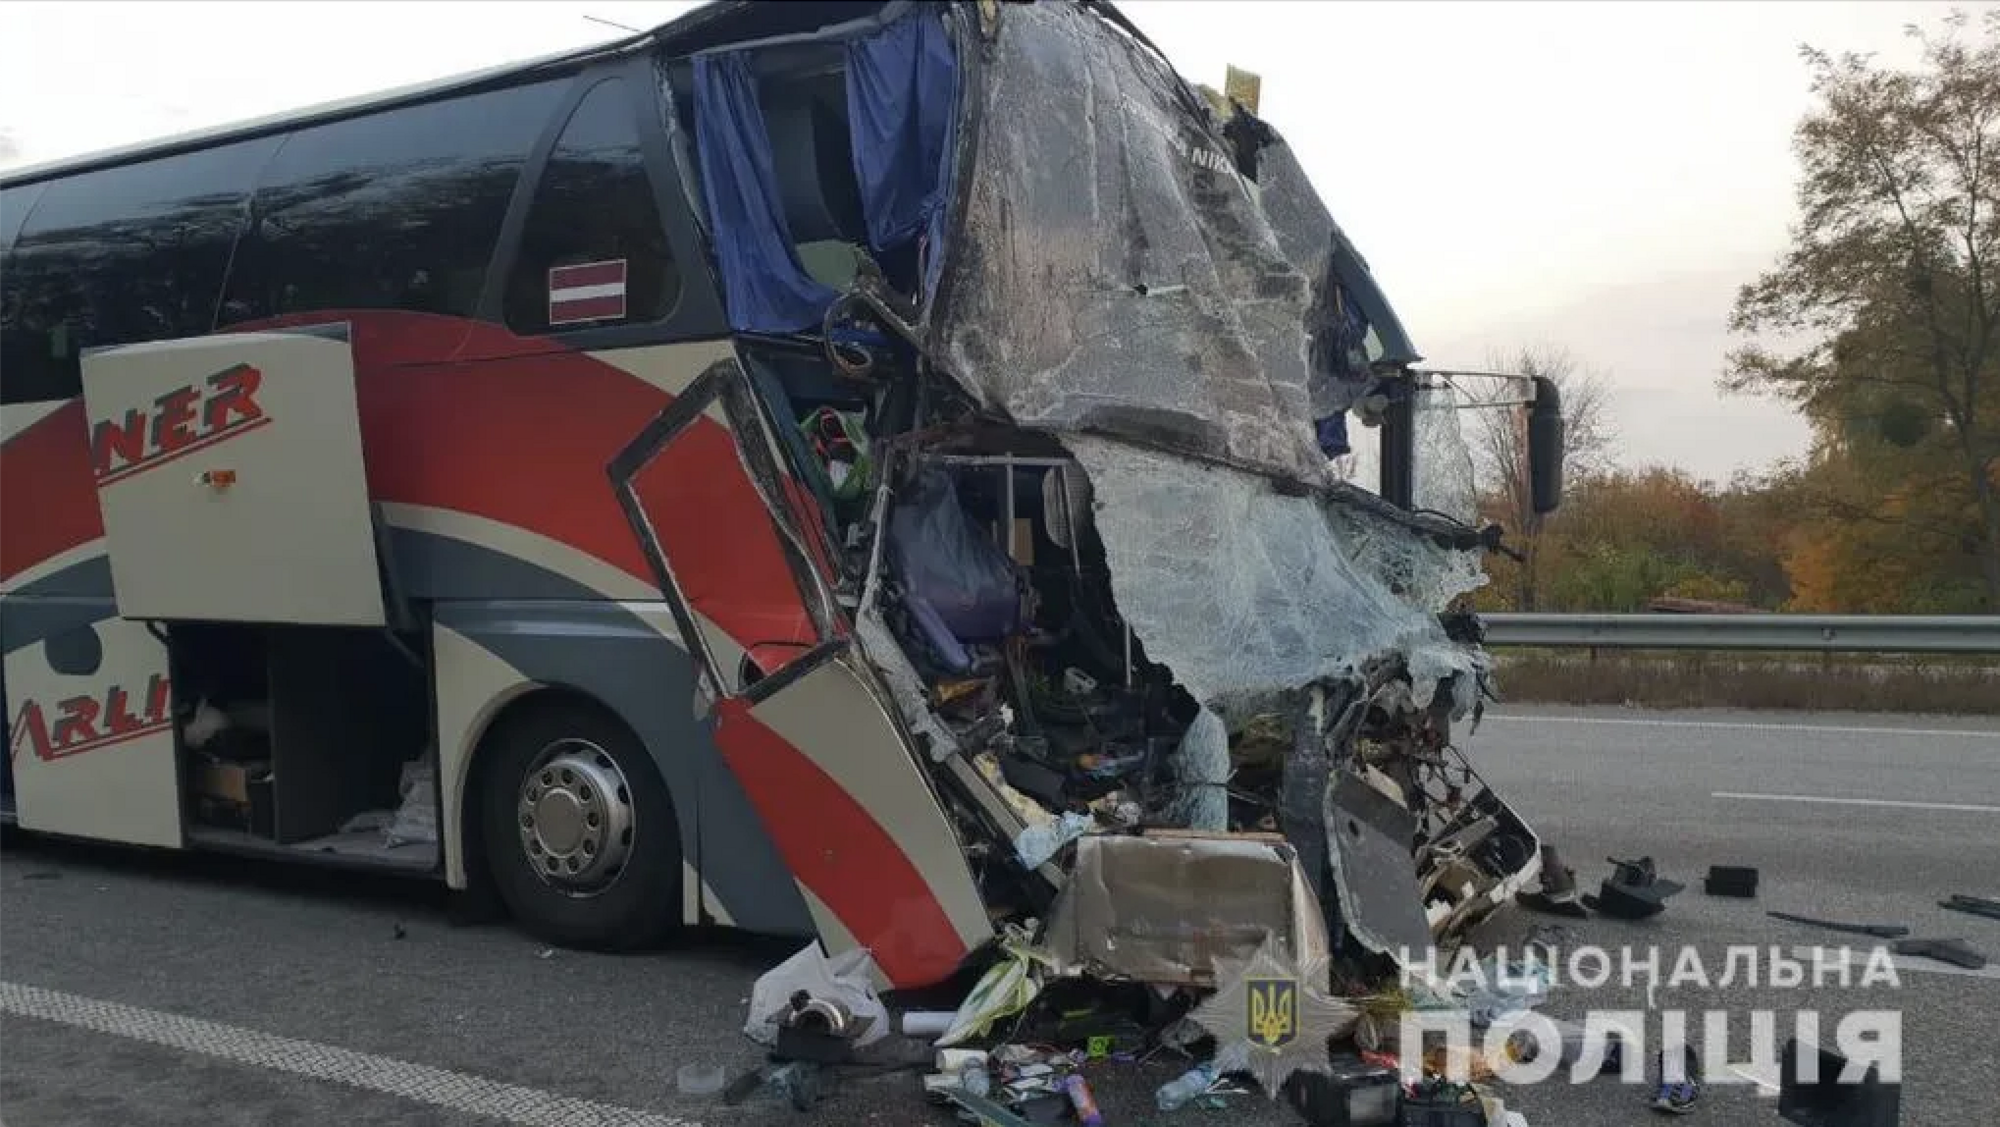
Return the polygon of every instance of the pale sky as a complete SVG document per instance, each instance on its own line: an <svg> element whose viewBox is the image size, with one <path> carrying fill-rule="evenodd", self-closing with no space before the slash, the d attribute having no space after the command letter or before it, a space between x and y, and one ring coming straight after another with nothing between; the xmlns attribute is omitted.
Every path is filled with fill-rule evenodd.
<svg viewBox="0 0 2000 1127"><path fill-rule="evenodd" d="M1909 0L1518 2L1238 0L1129 0L1121 5L1191 79L1218 85L1229 63L1263 76L1261 113L1288 137L1334 214L1365 254L1431 366L1483 367L1490 349L1545 343L1563 346L1609 375L1621 462L1672 463L1717 479L1804 450L1805 428L1780 405L1716 394L1732 294L1781 251L1792 212L1791 128L1809 104L1808 76L1796 53L1799 43L1911 59L1905 24L1935 25L1951 6ZM499 3L0 3L0 127L28 162L51 159L563 50L620 35L585 15L642 28L666 21L692 5L642 0Z"/></svg>

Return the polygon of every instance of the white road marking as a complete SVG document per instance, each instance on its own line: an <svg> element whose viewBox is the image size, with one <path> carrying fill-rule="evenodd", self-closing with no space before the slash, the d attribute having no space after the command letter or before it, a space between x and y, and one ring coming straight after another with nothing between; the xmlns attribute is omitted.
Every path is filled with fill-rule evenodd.
<svg viewBox="0 0 2000 1127"><path fill-rule="evenodd" d="M1711 797L1722 799L1807 803L1913 809L1954 812L1989 813L2000 813L2000 806L1990 805L1856 798L1728 792L1713 792Z"/></svg>
<svg viewBox="0 0 2000 1127"><path fill-rule="evenodd" d="M1484 722L1501 721L1524 723L1557 723L1676 728L1886 736L1958 737L1985 740L2000 740L2000 730L1913 728L1785 724L1750 722L1676 720L1641 718L1519 715L1487 713Z"/></svg>
<svg viewBox="0 0 2000 1127"><path fill-rule="evenodd" d="M473 1075L207 1021L19 984L0 982L0 1014L36 1018L266 1069L352 1086L438 1107L531 1127L701 1127L692 1121L642 1110L604 1104Z"/></svg>

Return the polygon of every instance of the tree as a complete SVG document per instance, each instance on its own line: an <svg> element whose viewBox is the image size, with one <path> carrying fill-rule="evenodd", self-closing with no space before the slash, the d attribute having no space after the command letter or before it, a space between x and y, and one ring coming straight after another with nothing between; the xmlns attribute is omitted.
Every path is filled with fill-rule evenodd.
<svg viewBox="0 0 2000 1127"><path fill-rule="evenodd" d="M1538 608L1540 580L1539 559L1544 520L1533 508L1525 410L1477 411L1473 457L1486 492L1498 502L1496 516L1525 559L1510 569L1516 608L1527 612ZM1572 354L1560 347L1524 347L1514 354L1496 353L1487 362L1493 371L1550 378L1560 392L1565 420L1565 475L1575 481L1602 469L1613 437L1606 416L1609 383L1601 373L1583 369Z"/></svg>
<svg viewBox="0 0 2000 1127"><path fill-rule="evenodd" d="M1954 11L1939 38L1909 29L1922 48L1922 65L1910 72L1879 67L1871 57L1801 48L1818 104L1797 126L1795 144L1802 171L1791 244L1775 268L1740 290L1730 325L1740 335L1778 334L1800 343L1783 351L1763 341L1732 352L1722 386L1732 391L1774 394L1799 404L1814 424L1819 462L1864 460L1885 488L1937 482L1945 492L1922 497L1904 488L1902 505L1889 504L1887 493L1825 508L1836 521L1966 521L1967 537L1942 536L1975 562L1986 608L2000 610L2000 339L2000 41L2000 12L1984 16L1976 44L1965 41L1969 20ZM1843 537L1822 537L1813 559L1824 558ZM1808 585L1817 601L1831 586L1817 578Z"/></svg>

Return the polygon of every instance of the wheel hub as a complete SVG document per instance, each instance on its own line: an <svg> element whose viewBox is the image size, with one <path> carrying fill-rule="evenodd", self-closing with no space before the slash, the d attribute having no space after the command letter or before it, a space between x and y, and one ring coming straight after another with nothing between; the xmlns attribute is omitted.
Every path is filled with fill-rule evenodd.
<svg viewBox="0 0 2000 1127"><path fill-rule="evenodd" d="M563 740L544 748L522 780L517 807L521 843L531 868L546 883L570 895L587 896L601 892L620 876L630 855L636 826L629 785L614 760L597 745L581 740Z"/></svg>

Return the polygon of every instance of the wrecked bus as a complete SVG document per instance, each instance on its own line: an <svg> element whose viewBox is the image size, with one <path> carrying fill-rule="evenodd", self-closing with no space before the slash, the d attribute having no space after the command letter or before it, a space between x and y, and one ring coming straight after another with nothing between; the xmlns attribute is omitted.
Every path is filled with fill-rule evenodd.
<svg viewBox="0 0 2000 1127"><path fill-rule="evenodd" d="M456 890L491 890L525 929L564 945L632 947L683 924L716 923L867 949L893 986L939 981L1011 921L1070 921L1075 960L1153 959L1144 975L1200 978L1200 951L1249 924L1303 927L1365 957L1462 930L1537 872L1535 834L1482 783L1455 743L1490 681L1477 619L1457 606L1479 582L1483 534L1426 491L1426 431L1457 424L1383 295L1274 129L1197 91L1109 4L717 3L622 42L420 88L24 172L0 179L0 624L10 745L4 814L27 831L172 849L210 849L434 874ZM1329 473L1354 420L1381 428L1379 496ZM1545 394L1531 425L1549 505L1560 434Z"/></svg>

